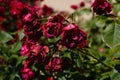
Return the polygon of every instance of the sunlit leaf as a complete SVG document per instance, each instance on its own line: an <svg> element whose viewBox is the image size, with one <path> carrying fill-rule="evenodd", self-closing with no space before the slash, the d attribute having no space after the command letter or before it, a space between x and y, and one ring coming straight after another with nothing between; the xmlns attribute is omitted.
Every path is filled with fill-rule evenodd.
<svg viewBox="0 0 120 80"><path fill-rule="evenodd" d="M120 80L120 73L115 69L113 69L112 74L110 76L111 80Z"/></svg>
<svg viewBox="0 0 120 80"><path fill-rule="evenodd" d="M117 23L113 24L115 23L111 24L108 26L107 27L105 32L103 36L103 39L105 43L106 43L108 47L113 48L119 45L120 45L120 24Z"/></svg>
<svg viewBox="0 0 120 80"><path fill-rule="evenodd" d="M15 52L19 51L22 45L22 42L19 41L17 42L12 45L11 46L11 51L14 52Z"/></svg>
<svg viewBox="0 0 120 80"><path fill-rule="evenodd" d="M22 40L25 35L24 36L23 30L21 30L18 32L19 38L19 40Z"/></svg>

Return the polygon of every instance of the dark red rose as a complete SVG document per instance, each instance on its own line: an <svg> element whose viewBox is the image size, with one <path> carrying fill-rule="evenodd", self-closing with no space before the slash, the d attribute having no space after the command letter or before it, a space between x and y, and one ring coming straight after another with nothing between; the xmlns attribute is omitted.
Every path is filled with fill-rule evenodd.
<svg viewBox="0 0 120 80"><path fill-rule="evenodd" d="M24 14L23 21L26 22L30 22L38 18L39 17L39 13L40 9L39 7L35 5L36 6L25 5L23 12L24 13L23 16Z"/></svg>
<svg viewBox="0 0 120 80"><path fill-rule="evenodd" d="M24 33L26 37L26 41L37 42L38 42L42 34L41 30L38 30L41 26L42 25L40 21L38 20L38 16L34 7L26 6L25 7L26 12L25 15L23 17L23 21L24 25L23 23L24 26L23 27Z"/></svg>
<svg viewBox="0 0 120 80"><path fill-rule="evenodd" d="M29 23L29 25L25 25L23 26L25 37L26 35L26 41L31 42L38 42L42 34L42 32L37 30L39 29L37 28L41 25L39 23L36 25L34 26L31 22L31 26Z"/></svg>
<svg viewBox="0 0 120 80"><path fill-rule="evenodd" d="M54 38L60 35L62 31L62 27L64 27L62 25L65 20L64 17L60 16L61 15L57 15L53 17L54 18L49 19L47 23L42 26L43 30L44 37L45 36L48 38Z"/></svg>
<svg viewBox="0 0 120 80"><path fill-rule="evenodd" d="M21 77L22 75L23 80L33 80L34 76L34 71L33 73L32 69L28 68L23 68L19 71L21 72Z"/></svg>
<svg viewBox="0 0 120 80"><path fill-rule="evenodd" d="M71 8L75 10L79 8L78 7L77 5L71 5Z"/></svg>
<svg viewBox="0 0 120 80"><path fill-rule="evenodd" d="M80 2L80 7L84 7L85 6L85 2L81 1L83 2Z"/></svg>
<svg viewBox="0 0 120 80"><path fill-rule="evenodd" d="M15 0L17 1L12 1L10 4L10 11L12 15L19 15L22 11L24 7L23 3L19 1Z"/></svg>
<svg viewBox="0 0 120 80"><path fill-rule="evenodd" d="M24 24L24 27L23 27L25 31L25 34L29 34L29 30L31 33L31 31L36 29L40 27L36 24L39 24L38 19L35 17L37 17L36 14L34 14L28 13L28 14L24 16L23 20ZM37 25L37 26L36 27L36 25Z"/></svg>
<svg viewBox="0 0 120 80"><path fill-rule="evenodd" d="M61 72L62 70L62 59L58 57L53 57L45 67L45 69L51 72Z"/></svg>
<svg viewBox="0 0 120 80"><path fill-rule="evenodd" d="M48 5L44 5L41 9L42 13L41 11L41 15L46 16L50 15L54 12L52 8L47 6Z"/></svg>
<svg viewBox="0 0 120 80"><path fill-rule="evenodd" d="M39 5L40 4L32 6L35 12L35 14L36 12L38 16L41 17L41 9ZM38 2L37 1L37 3L38 3Z"/></svg>
<svg viewBox="0 0 120 80"><path fill-rule="evenodd" d="M56 15L50 19L49 20L48 22L57 23L61 23L61 24L65 22L65 18L62 16L58 14Z"/></svg>
<svg viewBox="0 0 120 80"><path fill-rule="evenodd" d="M38 63L44 63L46 61L47 57L47 53L49 52L49 48L46 46L42 46L39 44L34 44L36 45L32 45L30 50L30 54L28 56L28 60L31 60Z"/></svg>
<svg viewBox="0 0 120 80"><path fill-rule="evenodd" d="M47 54L49 51L49 50L48 46L41 46L38 42L37 44L28 42L27 42L22 46L20 54L22 55L20 56L26 56L24 55L28 56L28 57L24 63L24 66L27 67L28 67L34 63L34 62L39 63L46 63L47 61Z"/></svg>
<svg viewBox="0 0 120 80"><path fill-rule="evenodd" d="M49 22L43 25L43 33L45 37L50 38L54 38L60 35L61 31L62 31L62 27L60 23L53 23Z"/></svg>
<svg viewBox="0 0 120 80"><path fill-rule="evenodd" d="M74 48L78 47L82 48L85 47L86 43L86 39L87 37L86 33L79 29L77 25L73 24L71 24L67 25L67 26L63 28L62 37L61 41L62 45L66 46L68 48ZM81 45L81 46L80 47L80 45Z"/></svg>
<svg viewBox="0 0 120 80"><path fill-rule="evenodd" d="M29 41L37 42L40 38L42 34L41 30L38 31L38 30L41 26L41 22L37 20L39 19L36 18L37 16L33 14L27 14L24 18L23 20L24 22L23 30L24 28L24 33L26 36L26 40Z"/></svg>
<svg viewBox="0 0 120 80"><path fill-rule="evenodd" d="M105 15L111 12L112 10L112 4L111 4L106 0L94 0L94 1L91 6L93 7L93 12L94 12L99 15L105 14Z"/></svg>

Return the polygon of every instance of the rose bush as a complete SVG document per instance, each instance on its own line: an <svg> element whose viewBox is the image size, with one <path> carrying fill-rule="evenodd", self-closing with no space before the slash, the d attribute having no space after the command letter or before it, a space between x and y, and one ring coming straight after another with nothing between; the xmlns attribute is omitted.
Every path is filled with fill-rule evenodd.
<svg viewBox="0 0 120 80"><path fill-rule="evenodd" d="M56 11L48 5L37 5L38 1L41 4L43 0L4 0L0 0L0 80L119 80L120 78L120 47L119 49L120 43L120 27L119 16L120 6L119 1L113 2L110 0L94 0L90 2L86 0L81 2L78 4L74 4L70 6L75 12L71 13L64 11ZM93 14L89 20L84 20L82 16L86 14L89 15ZM91 5L91 7L86 7L87 4Z"/></svg>

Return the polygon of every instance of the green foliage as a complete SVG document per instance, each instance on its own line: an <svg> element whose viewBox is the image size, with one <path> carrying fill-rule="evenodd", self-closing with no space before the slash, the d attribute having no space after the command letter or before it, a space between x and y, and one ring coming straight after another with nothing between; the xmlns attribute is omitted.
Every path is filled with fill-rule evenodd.
<svg viewBox="0 0 120 80"><path fill-rule="evenodd" d="M14 52L15 53L21 49L22 44L23 43L19 41L11 45L11 52Z"/></svg>
<svg viewBox="0 0 120 80"><path fill-rule="evenodd" d="M111 76L110 74L111 80L120 80L120 74L117 70L113 69Z"/></svg>
<svg viewBox="0 0 120 80"><path fill-rule="evenodd" d="M116 16L120 10L120 6L119 3L115 3L113 6L113 10L115 14Z"/></svg>
<svg viewBox="0 0 120 80"><path fill-rule="evenodd" d="M24 37L25 36L22 29L18 31L19 40L22 40Z"/></svg>
<svg viewBox="0 0 120 80"><path fill-rule="evenodd" d="M105 27L107 27L105 30L105 32L103 36L105 43L111 48L113 48L120 45L120 35L119 37L120 33L120 24L115 22L114 24L114 22L112 23Z"/></svg>
<svg viewBox="0 0 120 80"><path fill-rule="evenodd" d="M15 39L10 34L4 31L0 31L0 38L1 36L0 41L0 80L7 80L5 79L14 80L22 80L20 75L19 71L21 68L23 61L26 57L21 57L19 53L20 49L21 49L22 43L21 41L18 40L18 41L11 45L7 44L10 40ZM19 38L20 40L24 37L22 35L24 34L20 34L23 32L19 32Z"/></svg>
<svg viewBox="0 0 120 80"><path fill-rule="evenodd" d="M4 43L10 41L12 39L13 39L11 35L8 33L4 31L0 30L0 43Z"/></svg>

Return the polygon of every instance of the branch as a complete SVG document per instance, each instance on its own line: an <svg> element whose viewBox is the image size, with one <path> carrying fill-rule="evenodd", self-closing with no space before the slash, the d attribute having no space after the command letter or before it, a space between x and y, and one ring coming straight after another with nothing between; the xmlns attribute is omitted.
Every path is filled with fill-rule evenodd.
<svg viewBox="0 0 120 80"><path fill-rule="evenodd" d="M111 69L112 69L114 68L106 64L102 61L94 56L89 52L87 52L89 51L85 49L85 52L81 50L79 50L81 53L86 54L91 57L95 59L103 65Z"/></svg>

